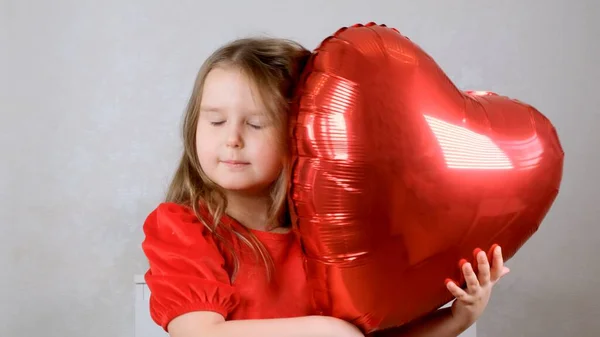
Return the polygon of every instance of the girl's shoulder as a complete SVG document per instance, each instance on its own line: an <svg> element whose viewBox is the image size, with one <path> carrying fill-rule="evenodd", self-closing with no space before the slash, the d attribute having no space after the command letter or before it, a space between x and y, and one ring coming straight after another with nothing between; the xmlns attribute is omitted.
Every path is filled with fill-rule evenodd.
<svg viewBox="0 0 600 337"><path fill-rule="evenodd" d="M215 243L211 232L205 225L205 223L210 223L210 217L207 211L202 208L198 210L199 214L197 215L192 208L188 206L170 202L163 202L150 212L143 224L143 229L146 239L153 238L170 242L177 241L179 245L185 245L187 246L196 245L202 242L206 244L214 245Z"/></svg>
<svg viewBox="0 0 600 337"><path fill-rule="evenodd" d="M198 220L192 208L189 206L172 202L162 202L155 207L151 212L147 218L156 217L164 217L175 220L176 219L183 222L193 222ZM205 214L201 214L202 216Z"/></svg>

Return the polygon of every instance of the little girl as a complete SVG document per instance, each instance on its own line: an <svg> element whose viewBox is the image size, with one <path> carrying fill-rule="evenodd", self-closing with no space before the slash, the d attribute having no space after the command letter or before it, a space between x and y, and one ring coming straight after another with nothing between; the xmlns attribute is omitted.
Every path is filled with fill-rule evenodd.
<svg viewBox="0 0 600 337"><path fill-rule="evenodd" d="M173 337L362 337L363 333L352 324L336 318L317 315L311 304L303 267L301 245L290 228L286 202L290 161L288 150L288 107L297 81L310 52L292 41L268 38L249 38L234 41L215 51L205 62L199 71L183 123L184 151L165 201L149 214L144 224L145 239L142 246L150 265L144 278L151 292L150 311L152 319ZM383 336L456 336L470 326L480 316L487 304L493 284L509 270L503 266L500 248L495 248L491 269L485 252L476 253L479 275L474 273L470 263L460 264L468 287L463 290L451 281L446 282L448 289L457 299L450 309L443 309L401 328L374 333Z"/></svg>

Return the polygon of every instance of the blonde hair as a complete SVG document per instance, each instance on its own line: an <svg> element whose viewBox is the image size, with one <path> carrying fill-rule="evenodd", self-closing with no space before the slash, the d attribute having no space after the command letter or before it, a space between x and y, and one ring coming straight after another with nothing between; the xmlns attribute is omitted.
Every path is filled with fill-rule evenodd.
<svg viewBox="0 0 600 337"><path fill-rule="evenodd" d="M209 231L228 249L234 261L232 280L239 269L239 259L230 241L224 236L222 231L228 232L232 238L237 237L253 251L256 257L262 259L267 269L267 275L271 275L272 261L267 251L258 239L248 230L240 232L230 226L225 226L221 220L228 204L223 189L207 177L199 163L196 147L196 132L204 83L209 72L216 67L233 67L239 69L255 84L255 88L265 106L267 115L281 131L278 145L284 147L284 153L288 154L288 113L291 100L303 68L311 53L298 43L284 39L254 37L235 40L221 47L208 57L199 70L183 121L183 136L184 150L178 167L167 192L166 201L180 204L191 207L198 218ZM289 182L290 160L287 154L283 161L283 168L278 178L272 185L270 195L272 203L268 213L268 226L279 226L284 222L287 212L287 191ZM206 222L200 214L199 208L202 203L212 216L211 223Z"/></svg>

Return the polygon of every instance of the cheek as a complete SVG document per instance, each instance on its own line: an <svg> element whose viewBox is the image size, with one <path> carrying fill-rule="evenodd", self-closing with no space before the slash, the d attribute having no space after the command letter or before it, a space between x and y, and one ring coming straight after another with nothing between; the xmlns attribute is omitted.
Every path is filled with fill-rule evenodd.
<svg viewBox="0 0 600 337"><path fill-rule="evenodd" d="M210 163L215 154L214 151L214 144L211 143L211 137L206 137L198 136L196 139L196 153L198 157L199 163L203 166Z"/></svg>
<svg viewBox="0 0 600 337"><path fill-rule="evenodd" d="M285 153L281 146L275 145L278 143L271 141L265 142L255 149L255 154L261 158L260 162L262 169L269 172L269 174L279 174L283 166L283 161Z"/></svg>

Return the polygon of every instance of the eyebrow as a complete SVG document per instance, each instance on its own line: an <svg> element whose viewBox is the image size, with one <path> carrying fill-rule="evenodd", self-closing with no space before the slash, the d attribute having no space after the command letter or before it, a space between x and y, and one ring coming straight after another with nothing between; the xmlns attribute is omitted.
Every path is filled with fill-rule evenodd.
<svg viewBox="0 0 600 337"><path fill-rule="evenodd" d="M223 113L224 108L213 106L205 105L201 105L200 107L200 111L205 112L210 112ZM265 112L255 111L246 111L250 116L267 117L269 116L264 113Z"/></svg>
<svg viewBox="0 0 600 337"><path fill-rule="evenodd" d="M211 112L222 112L222 108L212 106L208 106L202 105L201 104L200 111Z"/></svg>

